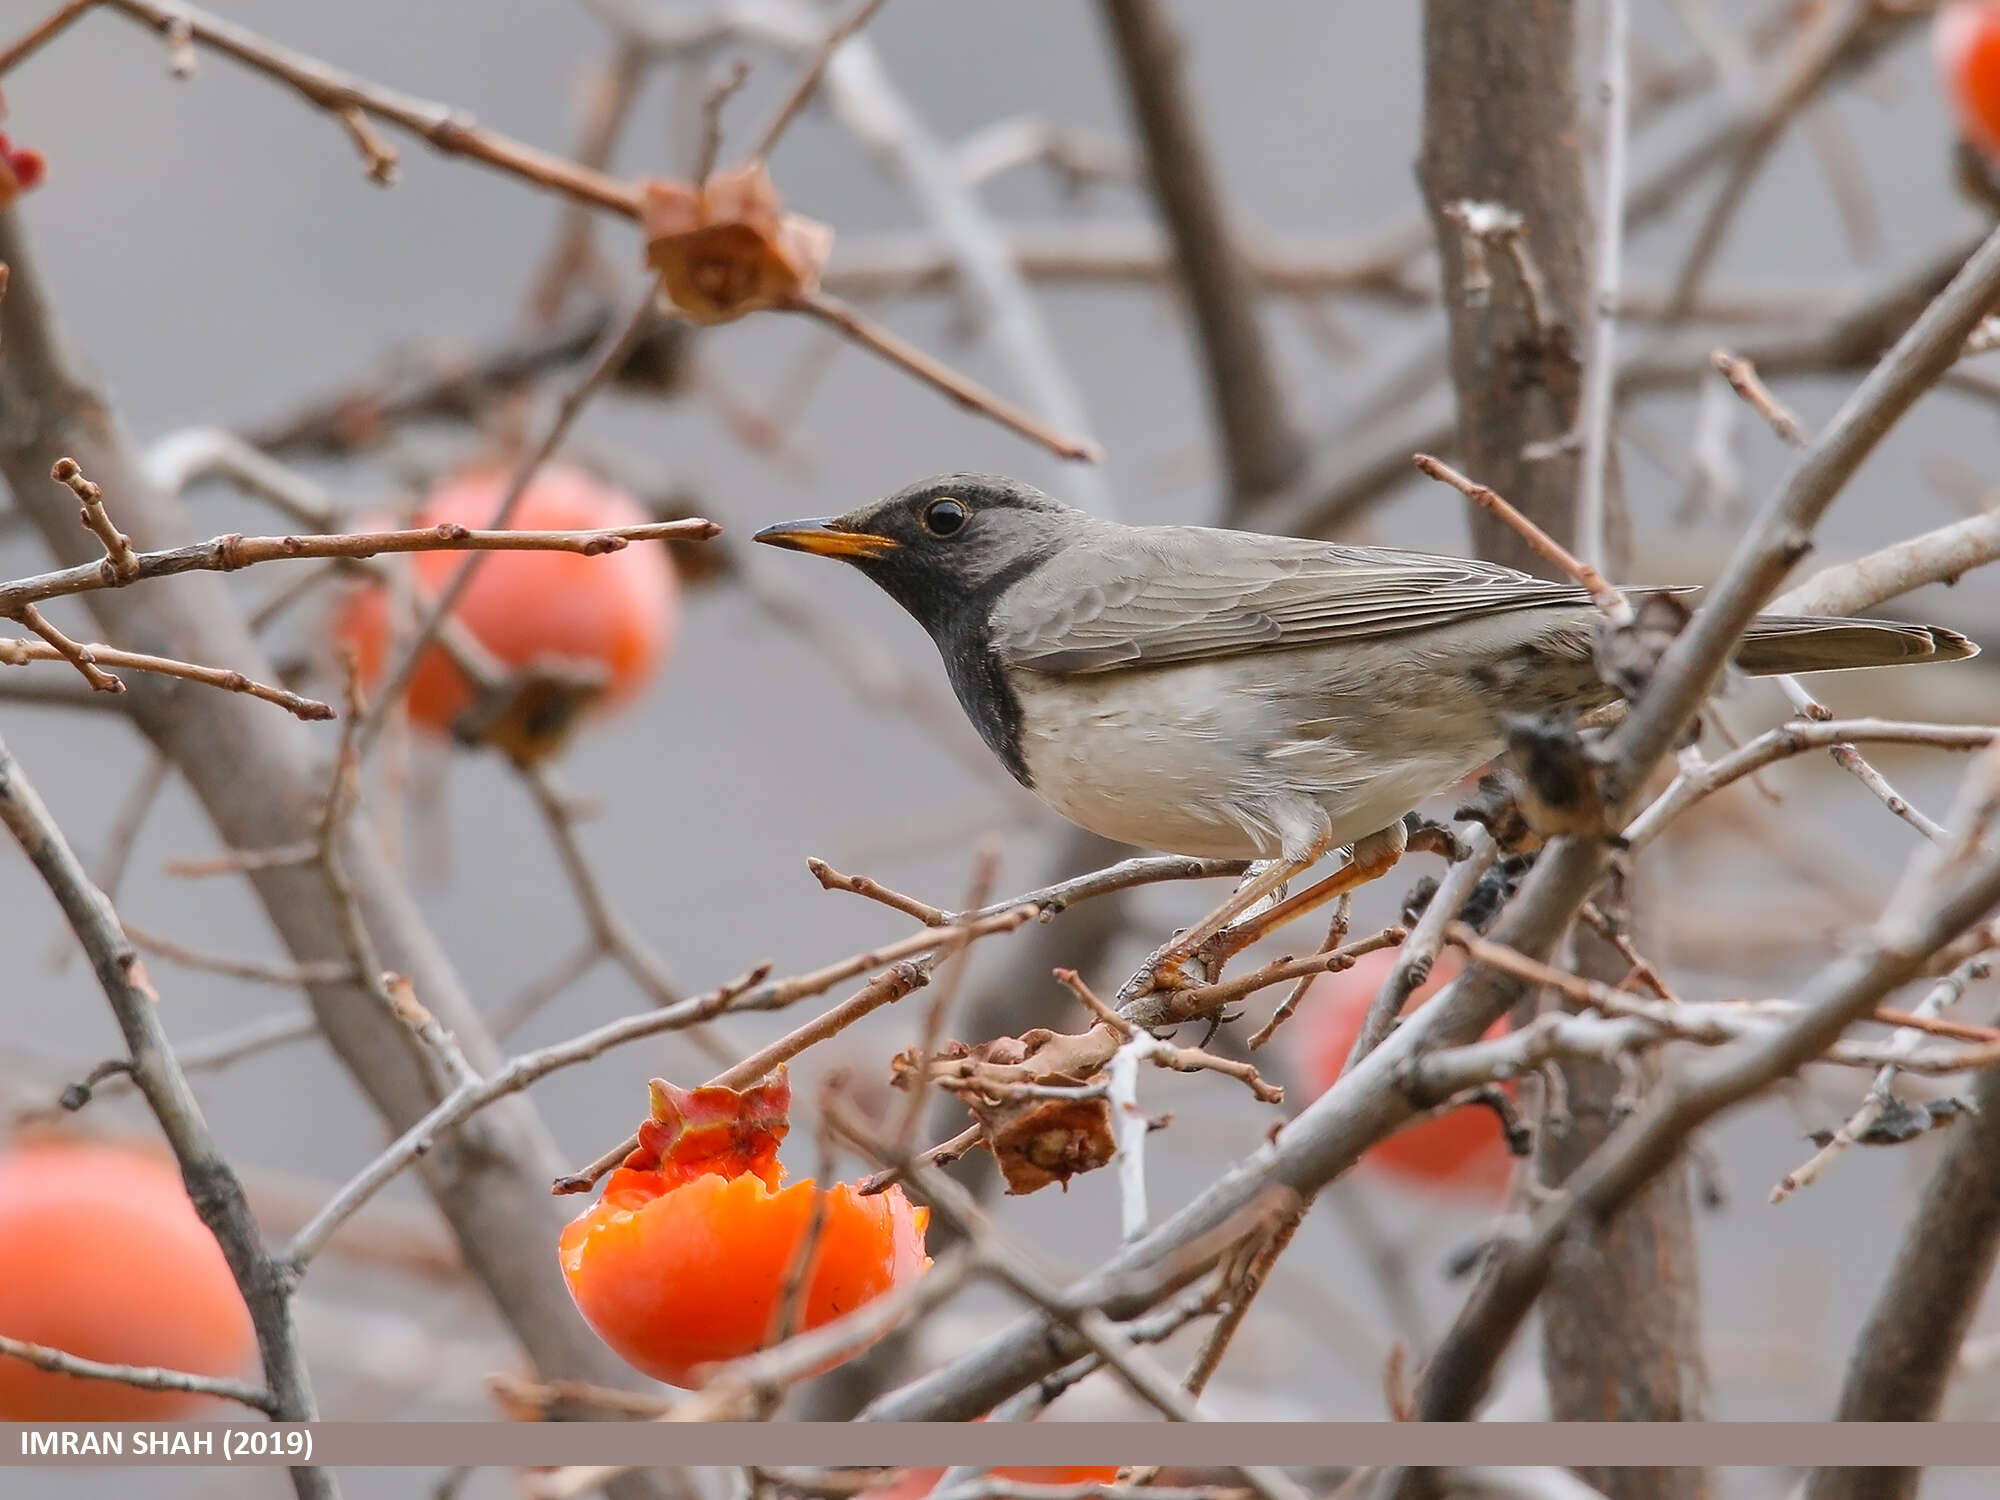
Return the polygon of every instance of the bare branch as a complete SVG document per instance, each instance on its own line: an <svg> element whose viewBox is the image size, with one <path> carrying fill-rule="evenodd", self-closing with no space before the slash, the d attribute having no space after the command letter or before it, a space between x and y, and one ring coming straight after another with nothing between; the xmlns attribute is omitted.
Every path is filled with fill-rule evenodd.
<svg viewBox="0 0 2000 1500"><path fill-rule="evenodd" d="M302 558L367 558L385 554L433 551L562 551L591 556L616 551L634 541L702 541L719 533L720 528L708 520L692 519L586 531L472 530L452 523L410 530L253 537L230 534L192 545L136 554L138 570L127 579L106 578L103 563L79 565L0 584L0 613L9 613L26 605L144 580L200 571L231 571L266 562Z"/></svg>
<svg viewBox="0 0 2000 1500"><path fill-rule="evenodd" d="M1799 1013L1769 1036L1666 1083L1571 1176L1560 1195L1536 1214L1527 1233L1499 1251L1423 1378L1418 1413L1425 1421L1461 1417L1470 1410L1492 1367L1539 1291L1557 1251L1574 1223L1603 1224L1630 1196L1675 1159L1690 1131L1827 1052L1847 1025L1920 970L1923 960L1977 922L2000 898L2000 850L1957 872L1925 846L1913 862L1897 895L1864 944L1821 969L1799 994ZM1381 1495L1403 1494L1405 1479L1384 1480ZM1953 824L1965 827L1963 810Z"/></svg>
<svg viewBox="0 0 2000 1500"><path fill-rule="evenodd" d="M221 1246L255 1325L268 1392L251 1403L286 1421L310 1421L317 1417L315 1397L293 1324L287 1281L266 1251L240 1182L220 1153L163 1028L155 998L109 902L93 884L13 755L0 743L0 817L46 883L84 947L129 1050L130 1074L165 1132L197 1212ZM330 1471L295 1467L294 1486L302 1500L331 1500L338 1494Z"/></svg>
<svg viewBox="0 0 2000 1500"><path fill-rule="evenodd" d="M284 709L303 721L325 721L336 717L333 708L326 703L251 679L240 672L125 650L97 643L74 643L49 626L43 641L32 642L14 638L0 638L0 664L15 665L62 660L76 662L87 671L109 666L191 681L225 691L241 693ZM23 606L22 618L34 629L48 624L33 605ZM103 681L114 685L110 691L124 691L120 680L103 672Z"/></svg>
<svg viewBox="0 0 2000 1500"><path fill-rule="evenodd" d="M0 53L0 75L3 75L38 50L95 5L99 0L65 0L57 9Z"/></svg>
<svg viewBox="0 0 2000 1500"><path fill-rule="evenodd" d="M1094 442L1055 430L1024 410L1009 403L831 295L819 292L791 304L793 310L811 315L936 388L963 407L985 413L1012 430L1070 461L1095 464L1102 461L1102 451Z"/></svg>
<svg viewBox="0 0 2000 1500"><path fill-rule="evenodd" d="M746 156L746 160L761 161L768 157L792 122L816 93L834 54L848 38L865 26L882 4L882 0L858 0L848 13L828 26L825 35L791 89Z"/></svg>
<svg viewBox="0 0 2000 1500"><path fill-rule="evenodd" d="M266 40L232 22L176 0L100 0L168 37L178 34L190 42L220 52L291 87L311 105L331 114L351 134L355 116L376 118L410 131L444 154L469 157L551 191L573 197L636 220L641 202L637 189L553 154L509 139L478 124L462 112L371 84L298 52ZM372 174L380 163L367 161Z"/></svg>
<svg viewBox="0 0 2000 1500"><path fill-rule="evenodd" d="M261 1411L281 1421L274 1399L268 1391L241 1381L161 1368L99 1362L33 1343L0 1334L0 1355L22 1360L42 1370L78 1378L108 1381L147 1390L182 1392L225 1399Z"/></svg>

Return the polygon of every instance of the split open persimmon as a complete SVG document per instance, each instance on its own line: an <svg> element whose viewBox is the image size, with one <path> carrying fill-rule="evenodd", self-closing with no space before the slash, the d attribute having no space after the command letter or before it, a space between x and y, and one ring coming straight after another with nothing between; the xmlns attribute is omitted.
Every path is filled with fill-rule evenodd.
<svg viewBox="0 0 2000 1500"><path fill-rule="evenodd" d="M671 648L677 625L678 585L666 543L648 540L595 556L556 551L503 551L484 557L453 614L502 665L520 670L543 664L569 664L601 675L602 687L589 704L592 712L616 707L632 698L656 672ZM628 495L577 469L546 466L525 491L508 525L513 530L586 530L645 524L654 518ZM383 585L370 582L350 592L334 621L336 637L354 650L364 686L376 686L390 656L391 604ZM439 735L449 733L473 700L473 687L440 646L428 648L411 679L407 706L412 722ZM464 471L438 485L413 524L422 528L450 522L473 529L487 528L508 486L509 472L491 467ZM420 596L434 599L466 559L464 551L419 552L410 558Z"/></svg>
<svg viewBox="0 0 2000 1500"><path fill-rule="evenodd" d="M1481 1197L1497 1197L1509 1183L1513 1161L1497 1116L1485 1106L1465 1105L1396 1132L1370 1149L1362 1158L1362 1164L1405 1183ZM1395 950L1383 950L1362 956L1350 969L1319 976L1313 983L1290 1027L1298 1029L1293 1041L1315 1098L1337 1081L1371 1003L1397 960ZM1405 1014L1428 999L1461 971L1464 962L1456 950L1447 950L1438 957L1430 975L1405 1004ZM1505 1032L1504 1018L1485 1033L1489 1040Z"/></svg>
<svg viewBox="0 0 2000 1500"><path fill-rule="evenodd" d="M254 1328L220 1246L196 1213L175 1167L167 1161L119 1146L38 1140L5 1149L0 1158L0 1333L102 1363L154 1366L215 1377L252 1376L257 1368ZM215 1404L207 1398L42 1370L19 1358L0 1355L0 1418L11 1421L161 1421L202 1415Z"/></svg>
<svg viewBox="0 0 2000 1500"><path fill-rule="evenodd" d="M1961 137L1995 164L2000 164L2000 6L1985 0L1948 0L1935 14L1933 36L1935 58L1948 103Z"/></svg>
<svg viewBox="0 0 2000 1500"><path fill-rule="evenodd" d="M929 1210L912 1206L900 1188L862 1197L849 1183L823 1188L808 1179L785 1187L776 1149L789 1127L790 1088L782 1070L745 1092L715 1086L686 1091L654 1079L652 1113L639 1132L640 1146L608 1177L601 1198L563 1230L558 1251L576 1307L601 1339L636 1369L670 1384L691 1388L701 1366L742 1356L766 1345L779 1325L788 1274L807 1237L817 1199L824 1202L824 1223L808 1271L799 1331L820 1326L924 1272L931 1263L923 1248Z"/></svg>

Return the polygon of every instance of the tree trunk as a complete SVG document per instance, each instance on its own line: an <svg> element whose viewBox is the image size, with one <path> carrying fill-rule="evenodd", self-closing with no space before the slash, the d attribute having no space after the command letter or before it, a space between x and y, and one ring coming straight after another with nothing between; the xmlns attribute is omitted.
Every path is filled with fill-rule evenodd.
<svg viewBox="0 0 2000 1500"><path fill-rule="evenodd" d="M548 1184L566 1166L531 1102L518 1095L500 1101L434 1144L416 1169L455 1233L460 1249L544 1378L577 1378L630 1387L647 1384L594 1337L574 1309L559 1273L554 1243L565 1215ZM78 525L75 500L49 473L58 457L74 457L103 491L110 514L141 550L182 545L194 536L182 506L152 488L125 443L115 414L63 350L47 295L14 213L0 214L0 257L12 270L0 316L0 476L62 564L77 564L102 554L91 532ZM253 697L144 673L130 673L124 702L134 724L173 761L229 848L270 848L312 839L328 780L300 723ZM94 592L84 598L109 643L240 671L270 681L276 674L218 575L200 573ZM490 1070L501 1055L410 895L364 832L349 837L343 857L361 912L385 966L410 977L422 1002L453 1033L474 1066ZM327 1042L392 1130L399 1133L429 1109L439 1097L404 1027L354 983L309 986L307 996ZM290 954L300 963L339 959L345 952L339 910L317 868L274 865L246 876ZM626 1497L671 1493L642 1474L619 1482Z"/></svg>
<svg viewBox="0 0 2000 1500"><path fill-rule="evenodd" d="M1970 1094L1978 1112L1956 1124L1904 1235L1889 1275L1853 1348L1835 1418L1842 1422L1925 1422L1937 1420L1967 1332L1992 1276L2000 1243L2000 1069L1988 1069L1980 1075ZM1820 1468L1810 1476L1805 1500L1916 1500L1923 1471L1916 1468Z"/></svg>
<svg viewBox="0 0 2000 1500"><path fill-rule="evenodd" d="M1580 335L1588 302L1593 220L1586 187L1575 67L1576 17L1573 0L1425 0L1425 121L1419 175L1441 249L1463 468L1566 544L1574 537L1580 456L1574 443L1537 458L1526 450L1570 435L1577 421ZM1697 1421L1702 1387L1695 1252L1686 1168L1678 1164L1621 1213L1605 1233L1568 1244L1543 1300L1544 1362L1554 1421ZM1536 1167L1542 1181L1560 1182L1609 1135L1621 1082L1615 1067L1586 1063L1563 1066L1572 1124L1565 1133L1542 1132ZM1613 1500L1705 1500L1711 1484L1701 1469L1627 1469L1579 1471ZM1499 205L1520 217L1528 275L1494 242L1473 246L1455 211L1466 202ZM1552 571L1505 523L1477 510L1470 518L1479 554L1545 576ZM1616 981L1626 970L1609 946L1584 933L1582 967ZM1622 571L1626 527L1616 504L1607 525L1613 573Z"/></svg>

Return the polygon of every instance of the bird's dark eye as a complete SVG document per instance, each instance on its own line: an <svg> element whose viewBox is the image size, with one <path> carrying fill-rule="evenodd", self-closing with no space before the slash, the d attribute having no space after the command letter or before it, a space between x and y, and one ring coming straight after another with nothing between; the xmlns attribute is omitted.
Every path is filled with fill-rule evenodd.
<svg viewBox="0 0 2000 1500"><path fill-rule="evenodd" d="M933 501L926 506L922 514L923 525L933 536L948 537L960 531L969 519L969 511L963 503L955 498L945 497Z"/></svg>

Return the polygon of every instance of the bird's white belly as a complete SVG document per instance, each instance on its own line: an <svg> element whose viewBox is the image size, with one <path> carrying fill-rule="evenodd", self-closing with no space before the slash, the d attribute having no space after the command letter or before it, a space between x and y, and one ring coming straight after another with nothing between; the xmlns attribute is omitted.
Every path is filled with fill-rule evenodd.
<svg viewBox="0 0 2000 1500"><path fill-rule="evenodd" d="M1324 828L1338 847L1383 829L1490 758L1498 746L1417 730L1392 758L1358 751L1336 721L1301 724L1296 702L1273 688L1269 665L1240 660L1181 665L1167 670L1062 676L1017 671L1009 675L1022 709L1021 749L1036 793L1064 817L1100 835L1137 846L1204 857L1275 858Z"/></svg>

